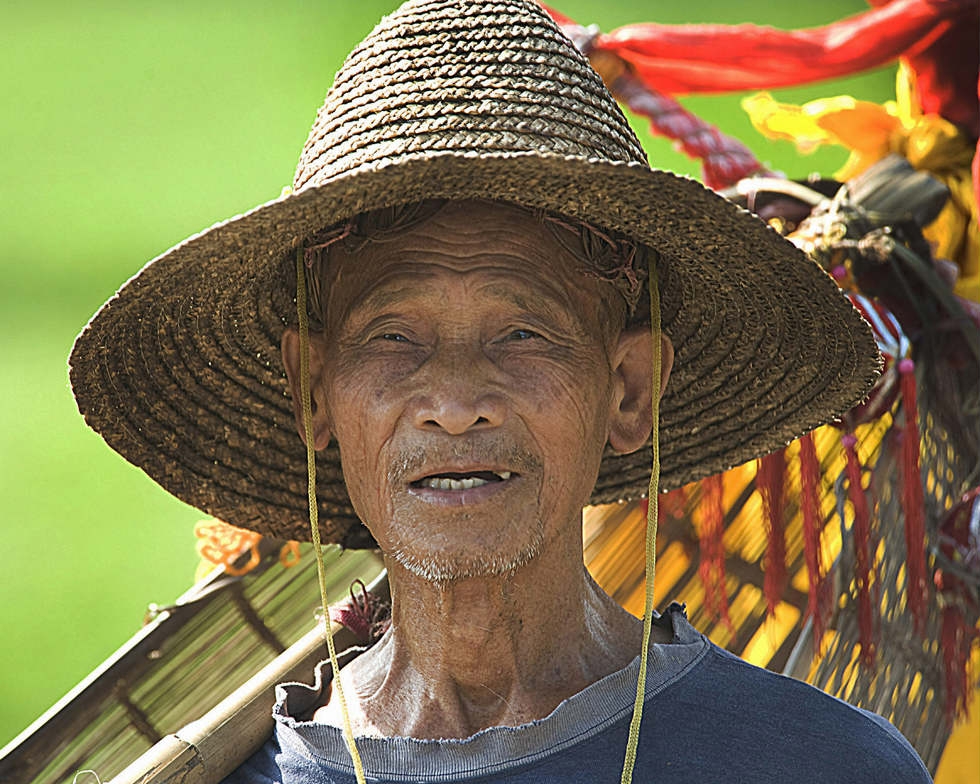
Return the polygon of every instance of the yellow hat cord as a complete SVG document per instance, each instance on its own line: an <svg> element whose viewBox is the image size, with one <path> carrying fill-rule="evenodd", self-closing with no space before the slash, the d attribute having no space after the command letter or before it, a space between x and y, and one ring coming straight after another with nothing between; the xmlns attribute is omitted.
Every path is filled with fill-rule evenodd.
<svg viewBox="0 0 980 784"><path fill-rule="evenodd" d="M656 563L656 543L658 524L658 506L660 467L659 440L659 409L662 367L662 354L659 293L655 259L655 253L648 252L651 332L653 347L651 408L652 414L652 462L648 493L647 522L645 541L645 597L642 644L636 694L620 784L631 784L638 745L645 693L649 645L652 629L654 586Z"/></svg>
<svg viewBox="0 0 980 784"><path fill-rule="evenodd" d="M361 759L356 744L351 725L348 709L339 674L339 665L330 626L329 602L327 596L325 573L318 521L318 506L316 496L316 469L312 419L312 407L310 389L309 346L309 328L304 256L304 250L298 249L296 257L296 279L297 293L296 297L300 347L300 376L304 431L307 460L309 517L314 553L316 557L323 622L323 631L333 674L332 688L336 689L342 716L344 738L353 763L357 784L365 784L366 780Z"/></svg>

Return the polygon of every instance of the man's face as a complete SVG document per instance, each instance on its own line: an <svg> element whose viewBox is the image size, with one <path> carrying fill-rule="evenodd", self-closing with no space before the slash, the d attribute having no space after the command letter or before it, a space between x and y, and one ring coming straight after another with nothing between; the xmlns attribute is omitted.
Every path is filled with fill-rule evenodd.
<svg viewBox="0 0 980 784"><path fill-rule="evenodd" d="M450 204L420 225L385 242L369 243L353 257L334 251L325 277L325 331L311 335L313 399L321 434L329 430L339 443L345 479L353 506L385 553L419 575L433 581L505 573L531 560L550 537L579 535L580 510L589 498L622 389L616 374L618 329L602 323L610 311L600 303L599 282L583 273L583 267L531 215L505 206L468 202Z"/></svg>

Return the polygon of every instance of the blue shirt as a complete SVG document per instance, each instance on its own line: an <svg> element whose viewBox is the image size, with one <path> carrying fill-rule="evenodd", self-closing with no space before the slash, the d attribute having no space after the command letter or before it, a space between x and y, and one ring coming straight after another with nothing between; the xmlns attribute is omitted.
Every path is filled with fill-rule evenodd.
<svg viewBox="0 0 980 784"><path fill-rule="evenodd" d="M932 780L911 746L887 720L831 697L802 682L757 668L716 646L689 626L681 608L673 604L657 622L673 628L673 642L650 646L646 697L634 782L669 782L673 784L716 782L790 782L794 784L856 782L899 784L926 784ZM600 680L562 703L547 717L516 728L493 727L465 739L361 738L357 744L369 782L448 782L525 784L545 782L613 784L620 779L639 666L638 658L627 667ZM315 685L287 684L277 687L275 736L226 780L226 784L354 784L355 777L340 729L300 719L321 703L321 663Z"/></svg>

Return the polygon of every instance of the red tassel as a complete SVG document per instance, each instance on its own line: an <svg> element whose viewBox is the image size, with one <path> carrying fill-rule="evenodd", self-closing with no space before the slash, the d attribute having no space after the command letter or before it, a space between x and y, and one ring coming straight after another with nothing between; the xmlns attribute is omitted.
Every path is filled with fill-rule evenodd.
<svg viewBox="0 0 980 784"><path fill-rule="evenodd" d="M369 592L363 582L358 579L352 582L349 591L349 600L330 605L329 612L331 622L339 623L349 629L362 644L369 645L377 641L387 630L390 625L390 607L375 595ZM355 594L355 588L359 588L360 595Z"/></svg>
<svg viewBox="0 0 980 784"><path fill-rule="evenodd" d="M848 482L848 495L854 509L854 519L852 527L852 536L855 554L855 579L858 595L858 619L862 661L868 668L873 668L875 658L873 605L871 591L871 543L870 514L862 483L862 472L856 449L856 436L848 432L842 438L846 459L846 470Z"/></svg>
<svg viewBox="0 0 980 784"><path fill-rule="evenodd" d="M950 509L939 523L940 567L935 570L933 579L942 613L941 643L944 671L945 716L950 727L958 718L966 716L973 679L970 673L971 648L980 637L980 629L971 622L980 610L974 591L968 584L942 565L943 560L969 568L980 562L980 541L975 536L974 527L980 501L980 486L968 492Z"/></svg>
<svg viewBox="0 0 980 784"><path fill-rule="evenodd" d="M952 726L960 709L961 704L965 703L966 685L965 681L966 665L961 653L963 632L963 626L961 614L958 608L947 606L942 612L941 647L945 672L944 685L945 698L944 713L948 726Z"/></svg>
<svg viewBox="0 0 980 784"><path fill-rule="evenodd" d="M773 615L787 583L784 501L785 451L781 449L757 460L756 487L762 498L764 514L766 521L768 538L764 582L764 593L766 600L768 613Z"/></svg>
<svg viewBox="0 0 980 784"><path fill-rule="evenodd" d="M724 524L724 509L723 502L724 488L722 475L713 475L701 481L702 489L701 524L699 533L700 549L699 575L705 590L705 608L710 617L719 618L729 629L733 628L730 619L726 583L725 554L723 542Z"/></svg>
<svg viewBox="0 0 980 784"><path fill-rule="evenodd" d="M961 609L953 604L943 608L942 617L941 644L945 674L944 683L944 694L945 698L944 713L948 726L952 727L958 718L967 716L971 691L970 664L971 649L974 642L980 635L980 631L974 626L968 624Z"/></svg>
<svg viewBox="0 0 980 784"><path fill-rule="evenodd" d="M820 465L811 433L800 438L801 509L802 515L804 552L808 576L809 589L806 615L812 620L815 645L819 653L830 608L830 596L825 584L826 577L822 561L821 539L822 531L822 514L818 489L820 484Z"/></svg>
<svg viewBox="0 0 980 784"><path fill-rule="evenodd" d="M683 520L687 516L688 506L688 496L686 488L682 487L670 491L660 496L658 509L659 515L659 521L662 522L666 519L677 520Z"/></svg>
<svg viewBox="0 0 980 784"><path fill-rule="evenodd" d="M914 627L919 634L924 633L927 610L926 558L925 551L925 511L920 469L920 442L918 424L914 362L910 359L902 359L899 364L905 423L901 438L902 490L901 499L905 521L906 559L906 605L912 617Z"/></svg>

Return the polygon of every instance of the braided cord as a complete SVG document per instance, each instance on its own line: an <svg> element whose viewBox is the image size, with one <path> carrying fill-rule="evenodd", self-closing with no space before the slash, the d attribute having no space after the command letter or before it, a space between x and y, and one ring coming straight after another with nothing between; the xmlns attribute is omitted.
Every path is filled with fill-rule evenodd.
<svg viewBox="0 0 980 784"><path fill-rule="evenodd" d="M650 252L648 286L650 293L651 331L653 346L651 410L652 414L652 462L648 493L647 520L645 543L645 599L642 644L636 694L620 784L631 784L638 746L645 693L649 646L652 629L654 586L656 563L656 543L658 524L658 504L660 469L659 430L659 410L662 369L662 350L660 324L660 307L658 281L654 254Z"/></svg>
<svg viewBox="0 0 980 784"><path fill-rule="evenodd" d="M684 153L696 160L702 160L703 181L709 187L716 190L733 185L741 179L766 169L744 143L730 136L691 112L671 97L645 84L640 77L627 71L610 85L613 95L633 112L649 119L654 133L676 141Z"/></svg>
<svg viewBox="0 0 980 784"><path fill-rule="evenodd" d="M316 558L321 604L324 622L323 629L332 670L334 674L332 687L336 688L342 716L344 738L353 763L357 784L365 784L366 780L361 760L352 731L348 709L339 674L339 665L333 638L330 629L330 619L321 541L318 522L318 507L316 497L316 471L312 419L312 407L310 389L309 348L309 327L307 310L304 253L300 248L296 256L297 309L300 345L300 374L303 420L307 459L309 517L314 551Z"/></svg>

